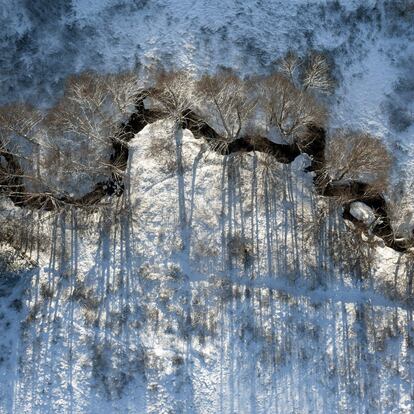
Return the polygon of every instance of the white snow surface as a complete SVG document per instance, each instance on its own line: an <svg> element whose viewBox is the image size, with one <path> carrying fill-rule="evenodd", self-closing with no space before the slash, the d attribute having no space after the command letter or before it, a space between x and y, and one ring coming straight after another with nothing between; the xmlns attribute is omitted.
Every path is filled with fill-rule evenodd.
<svg viewBox="0 0 414 414"><path fill-rule="evenodd" d="M188 131L176 130L167 120L147 127L131 141L126 193L122 199L111 199L105 211L87 216L76 210L61 216L47 213L32 230L41 240L26 252L40 265L32 270L3 271L0 281L0 413L140 413L212 413L413 413L413 357L412 266L390 249L378 245L372 259L357 254L354 245L334 243L335 235L347 233L340 212L332 211L318 228L314 214L323 207L312 191L312 178L302 173L306 160L300 157L291 165L266 167L265 157L257 153L225 157L212 153ZM198 73L215 70L219 66L232 66L242 74L267 73L275 67L275 63L289 48L304 53L309 49L324 50L332 61L338 88L327 100L331 113L330 128L347 127L367 130L382 137L392 150L399 166L395 179L411 176L414 158L412 81L414 30L413 15L394 12L404 1L212 0L71 0L0 0L1 101L29 100L46 107L61 94L64 76L87 69L107 72L135 68L145 75L152 65L183 68ZM344 255L354 255L352 266L347 266Z"/></svg>
<svg viewBox="0 0 414 414"><path fill-rule="evenodd" d="M269 171L261 154L248 154L225 157L209 151L201 140L195 139L189 131L176 129L170 121L161 121L148 126L131 141L126 195L92 217L73 210L64 216L46 215L36 231L52 241L50 246L31 252L40 266L14 282L24 298L24 309L17 312L8 308L15 296L3 292L1 303L7 335L1 341L4 345L4 363L0 365L0 374L5 387L1 387L0 412L5 413L224 413L412 413L413 321L407 294L410 274L401 256L389 249L378 246L373 261L364 273L343 267L345 253L352 254L343 245L335 257L328 254L335 246L331 234L345 231L342 219L334 213L311 238L308 231L319 202L312 193L312 179L301 171L307 160L299 158L290 166L273 164Z"/></svg>
<svg viewBox="0 0 414 414"><path fill-rule="evenodd" d="M364 203L362 202L353 202L350 206L350 214L358 220L364 223L369 226L370 225L375 221L375 215L372 209Z"/></svg>
<svg viewBox="0 0 414 414"><path fill-rule="evenodd" d="M387 141L399 160L402 171L411 171L413 165L414 105L413 63L414 59L414 16L408 0L297 0L293 1L233 0L58 0L52 1L0 0L1 89L0 103L26 99L47 107L60 95L66 75L88 69L106 72L136 69L144 76L152 67L181 68L197 73L216 70L220 66L232 67L244 75L270 72L275 69L277 60L290 49L304 55L310 50L324 51L331 59L337 84L335 94L327 100L331 113L330 129L345 127L370 131Z"/></svg>

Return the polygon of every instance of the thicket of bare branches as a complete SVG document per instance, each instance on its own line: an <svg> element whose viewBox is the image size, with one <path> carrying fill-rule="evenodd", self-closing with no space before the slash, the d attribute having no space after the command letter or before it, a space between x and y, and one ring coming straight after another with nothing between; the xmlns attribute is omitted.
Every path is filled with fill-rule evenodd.
<svg viewBox="0 0 414 414"><path fill-rule="evenodd" d="M9 246L26 258L33 256L34 253L42 252L49 248L49 238L40 228L41 219L37 212L20 210L6 214L6 206L0 201L0 212L3 208L2 214L0 214L0 246L2 251L4 245Z"/></svg>
<svg viewBox="0 0 414 414"><path fill-rule="evenodd" d="M88 72L69 78L62 98L46 117L46 124L49 141L49 145L53 151L48 155L50 159L62 163L63 170L67 161L72 169L83 171L88 174L95 173L106 173L111 166L108 160L108 152L113 141L124 141L124 131L120 126L135 109L135 103L142 90L141 86L135 75L128 73L116 75L100 75ZM75 155L72 148L76 148Z"/></svg>
<svg viewBox="0 0 414 414"><path fill-rule="evenodd" d="M11 104L0 108L0 179L2 191L14 195L24 192L26 196L41 194L54 197L67 191L76 191L80 183L95 182L97 177L107 176L117 168L116 164L109 159L114 141L123 141L125 132L121 125L135 109L136 99L143 90L134 74L101 75L89 72L70 77L67 81L64 94L60 101L45 114L29 105Z"/></svg>
<svg viewBox="0 0 414 414"><path fill-rule="evenodd" d="M339 212L336 200L331 198L320 198L314 211L299 218L299 224L302 231L302 236L306 242L305 253L314 254L311 242L316 243L316 246L320 243L324 244L334 264L347 273L357 275L363 278L368 277L375 263L375 248L377 241L374 237L367 236L362 227L354 227L351 229L343 225L343 221L339 217ZM321 264L325 270L329 270L330 262L328 261Z"/></svg>
<svg viewBox="0 0 414 414"><path fill-rule="evenodd" d="M38 142L35 137L38 125L42 122L43 115L39 110L28 104L11 104L0 107L0 135L2 143L9 142L13 140L17 143L18 138L26 140L35 144L39 143Z"/></svg>
<svg viewBox="0 0 414 414"><path fill-rule="evenodd" d="M299 87L300 85L299 77L303 63L303 61L295 52L289 51L285 56L280 59L279 63L280 73L288 78L295 86Z"/></svg>
<svg viewBox="0 0 414 414"><path fill-rule="evenodd" d="M249 83L244 81L231 70L224 70L214 75L204 75L197 83L197 90L200 95L207 118L212 120L223 134L223 137L226 142L230 142L239 138L243 129L247 124L257 104L257 99L249 88Z"/></svg>
<svg viewBox="0 0 414 414"><path fill-rule="evenodd" d="M323 127L326 123L327 113L324 107L316 101L316 99L305 91L296 87L292 81L282 74L276 73L262 79L260 83L260 105L266 118L267 129L276 128L280 137L288 144L297 143L300 145L305 143L308 138L308 131L310 126Z"/></svg>
<svg viewBox="0 0 414 414"><path fill-rule="evenodd" d="M178 121L185 117L185 111L197 107L200 100L199 95L195 93L195 78L188 73L183 71L173 72L159 71L154 77L155 87L150 90L149 97L153 100L153 104L158 111L165 117L169 117Z"/></svg>
<svg viewBox="0 0 414 414"><path fill-rule="evenodd" d="M42 133L42 124L44 116L39 110L27 104L10 104L0 108L0 191L7 194L20 195L23 191L23 183L29 184L25 191L29 193L40 187L41 178L39 170L35 164L38 157Z"/></svg>
<svg viewBox="0 0 414 414"><path fill-rule="evenodd" d="M120 125L134 112L137 98L144 95L143 87L135 75L129 73L113 75L102 75L90 72L68 77L62 99L45 114L27 105L11 105L0 109L0 143L2 150L0 161L0 179L3 186L15 187L14 192L22 190L21 185L25 185L24 192L41 193L56 195L77 192L79 183L92 183L111 174L122 174L122 170L110 156L114 142L123 142L125 131ZM257 114L255 110L259 102L266 115L269 129L275 126L287 143L297 142L306 137L307 128L311 125L324 125L325 111L305 89L309 86L299 87L294 84L301 71L302 61L292 54L283 59L282 72L263 79L257 84L256 80L246 81L230 70L223 70L214 75L205 75L198 80L184 72L158 72L154 77L154 87L149 90L149 96L162 117L168 116L180 122L189 110L201 113L218 132L217 145L222 152L229 143L240 138L243 133L252 134L251 126ZM192 117L191 122L197 122L197 117Z"/></svg>
<svg viewBox="0 0 414 414"><path fill-rule="evenodd" d="M123 146L127 131L121 126L135 110L137 99L147 96L157 116L182 121L190 114L192 124L199 122L201 127L214 132L208 138L216 137L215 149L223 153L231 142L244 137L249 146L261 137L263 119L267 137L275 133L286 143L304 147L312 137L310 132L314 127L324 128L327 118L327 111L313 92L329 93L333 84L327 59L321 54L313 53L304 59L289 52L279 63L279 71L267 76L244 79L231 70L222 70L213 75L205 75L198 79L183 71L173 72L160 71L154 75L153 86L147 92L134 74L102 75L88 72L68 78L63 96L46 115L27 105L10 105L0 109L0 187L10 192L41 193L55 197L68 192L82 182L96 183L98 179L122 173L122 168L110 157L115 142ZM327 144L325 154L326 162L318 176L323 184L356 182L367 183L369 190L378 195L386 189L391 160L386 148L370 134L339 130ZM148 152L164 159L168 170L176 169L174 143L155 139ZM270 156L264 155L259 172L268 180L277 179Z"/></svg>
<svg viewBox="0 0 414 414"><path fill-rule="evenodd" d="M261 128L258 124L258 114L265 117L266 133L274 128L285 143L304 145L309 139L309 127L324 127L327 116L326 111L322 104L310 93L311 88L326 91L331 84L328 63L322 55L312 55L305 61L292 53L288 53L280 62L280 71L265 77L243 79L230 69L223 69L214 75L205 75L196 80L185 72L160 72L155 75L154 88L150 90L150 97L155 109L165 116L179 120L183 118L189 109L201 115L219 133L212 145L216 144L218 150L224 152L229 143L245 135L254 136L260 134Z"/></svg>
<svg viewBox="0 0 414 414"><path fill-rule="evenodd" d="M373 238L369 240L363 236L363 231L357 228L353 230L344 228L336 232L330 233L330 238L328 241L328 249L331 257L336 265L344 271L358 278L363 279L369 278L375 265L375 248L377 241Z"/></svg>
<svg viewBox="0 0 414 414"><path fill-rule="evenodd" d="M325 56L319 53L310 54L305 63L305 67L303 72L301 81L304 89L306 90L310 89L318 91L322 93L328 93L332 91L334 84L331 75L330 70L330 66Z"/></svg>
<svg viewBox="0 0 414 414"><path fill-rule="evenodd" d="M334 82L331 72L331 68L327 58L323 54L314 52L303 58L290 50L279 62L280 73L289 79L296 87L305 91L314 91L324 94L328 94L333 90Z"/></svg>
<svg viewBox="0 0 414 414"><path fill-rule="evenodd" d="M391 165L391 157L387 149L381 141L368 133L349 131L339 131L327 142L325 158L324 175L326 182L335 183L346 183L352 181L358 181L369 184L371 191L377 193L381 193L385 191L387 187Z"/></svg>
<svg viewBox="0 0 414 414"><path fill-rule="evenodd" d="M148 152L148 156L153 159L156 160L162 171L166 174L171 174L177 172L178 166L176 147L176 144L174 136L175 132L173 127L171 131L167 136L155 136L153 137L147 150Z"/></svg>

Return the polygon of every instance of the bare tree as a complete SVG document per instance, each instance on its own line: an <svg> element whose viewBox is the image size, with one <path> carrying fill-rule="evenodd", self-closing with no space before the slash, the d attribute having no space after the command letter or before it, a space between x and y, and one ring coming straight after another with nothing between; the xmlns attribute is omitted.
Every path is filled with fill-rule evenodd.
<svg viewBox="0 0 414 414"><path fill-rule="evenodd" d="M38 169L38 159L41 131L41 124L44 116L42 112L27 104L10 104L0 108L0 159L1 191L8 196L20 198L24 193L34 192L34 188L40 180L40 175ZM29 182L29 189L24 188Z"/></svg>
<svg viewBox="0 0 414 414"><path fill-rule="evenodd" d="M311 53L308 57L302 58L292 51L288 51L285 56L280 59L279 64L279 68L280 74L286 76L296 87L305 91L315 90L326 94L332 91L334 84L331 74L331 69L326 56L320 53Z"/></svg>
<svg viewBox="0 0 414 414"><path fill-rule="evenodd" d="M0 132L3 138L8 137L9 140L20 138L36 144L38 143L34 137L37 126L41 123L43 116L42 112L27 104L11 104L0 107Z"/></svg>
<svg viewBox="0 0 414 414"><path fill-rule="evenodd" d="M152 98L155 108L163 115L178 121L182 120L185 116L188 110L198 106L200 100L198 96L195 92L195 82L194 78L184 71L173 71L169 72L161 71L154 76L155 83L155 87L151 89L149 97Z"/></svg>
<svg viewBox="0 0 414 414"><path fill-rule="evenodd" d="M121 175L121 168L115 163L108 162L114 141L124 143L126 135L121 125L135 109L136 102L144 90L135 75L128 73L113 75L102 75L88 72L79 75L73 76L68 79L63 97L51 110L45 120L47 131L47 140L50 151L46 153L43 161L45 166L56 165L60 169L62 176L70 177L75 172L79 175L94 179L99 176L108 175L111 171Z"/></svg>
<svg viewBox="0 0 414 414"><path fill-rule="evenodd" d="M330 67L325 56L319 53L315 53L310 55L307 61L307 64L302 75L302 83L304 90L313 89L319 91L323 93L328 93L332 90L333 86L333 81L331 77L330 71Z"/></svg>
<svg viewBox="0 0 414 414"><path fill-rule="evenodd" d="M303 63L301 58L293 51L289 51L285 56L280 59L279 63L280 73L286 76L294 85L299 87L300 85L299 81L300 69Z"/></svg>
<svg viewBox="0 0 414 414"><path fill-rule="evenodd" d="M134 74L100 75L88 72L68 78L62 99L45 115L29 105L10 105L0 108L0 171L2 188L8 187L9 195L20 196L26 201L33 197L56 200L67 192L77 191L80 182L94 184L99 176L107 176L119 170L116 160L109 161L114 142L124 143L126 132L121 126L135 109L136 100L142 92L142 88Z"/></svg>
<svg viewBox="0 0 414 414"><path fill-rule="evenodd" d="M134 74L106 75L100 75L95 73L87 72L68 78L64 95L60 102L53 108L48 117L49 124L61 133L71 133L79 137L86 137L95 143L107 143L114 139L123 139L122 132L120 128L120 123L126 120L129 115L134 111L137 98L142 92L142 88Z"/></svg>
<svg viewBox="0 0 414 414"><path fill-rule="evenodd" d="M238 77L233 71L228 70L224 70L213 76L209 75L205 75L198 81L197 86L208 116L212 116L212 121L217 125L223 134L224 141L230 142L239 138L243 129L246 125L257 103L257 99L250 91L247 83Z"/></svg>
<svg viewBox="0 0 414 414"><path fill-rule="evenodd" d="M288 79L284 76L276 73L262 79L260 83L260 105L266 118L267 129L276 128L280 136L286 143L291 144L295 142L300 144L307 139L307 133L310 126L314 126L323 127L327 116L325 108L316 101L317 100L305 92L299 89Z"/></svg>
<svg viewBox="0 0 414 414"><path fill-rule="evenodd" d="M391 164L391 156L382 142L368 133L348 131L339 131L327 142L325 158L326 160L323 174L326 182L333 183L346 183L352 181L357 181L369 184L371 191L378 193L384 192L387 187Z"/></svg>

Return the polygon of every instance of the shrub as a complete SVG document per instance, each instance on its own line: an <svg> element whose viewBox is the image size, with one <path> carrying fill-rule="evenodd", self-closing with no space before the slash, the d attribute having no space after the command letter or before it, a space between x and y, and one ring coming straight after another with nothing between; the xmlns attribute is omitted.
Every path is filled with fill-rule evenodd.
<svg viewBox="0 0 414 414"><path fill-rule="evenodd" d="M230 259L234 259L238 260L245 266L250 266L253 260L252 247L250 242L239 234L236 234L229 238L227 245Z"/></svg>
<svg viewBox="0 0 414 414"><path fill-rule="evenodd" d="M163 134L161 135L153 135L147 150L149 157L156 160L165 174L173 174L178 171L178 166L176 148L176 144L173 139L172 134L167 135Z"/></svg>

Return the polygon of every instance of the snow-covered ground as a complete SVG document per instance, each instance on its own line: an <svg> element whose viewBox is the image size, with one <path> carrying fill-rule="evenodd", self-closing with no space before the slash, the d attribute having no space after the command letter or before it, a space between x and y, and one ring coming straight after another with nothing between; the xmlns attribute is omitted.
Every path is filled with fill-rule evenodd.
<svg viewBox="0 0 414 414"><path fill-rule="evenodd" d="M0 412L9 413L241 413L328 413L335 412L412 413L413 328L410 306L410 274L401 255L380 246L366 254L350 251L356 247L346 242L344 221L332 211L315 222L322 209L312 192L311 178L302 172L306 159L299 158L291 166L267 165L265 157L251 154L223 157L207 150L202 141L195 139L189 131L175 130L170 122L161 121L147 127L131 141L128 190L123 200L113 200L112 206L90 218L77 211L43 220L37 232L50 235L52 244L37 255L40 265L30 278L19 279L18 286L25 285L25 305L19 314L7 312L13 346L4 353L3 378L8 385L0 401ZM6 295L2 301L5 305L12 299Z"/></svg>
<svg viewBox="0 0 414 414"><path fill-rule="evenodd" d="M99 0L58 0L52 1L0 0L0 49L1 86L0 102L28 100L47 106L61 94L64 79L67 75L87 69L106 72L133 69L140 70L144 76L150 67L182 68L197 73L216 70L220 66L231 67L243 74L266 73L274 69L278 59L290 49L305 54L310 50L323 51L329 55L335 68L337 87L335 94L329 101L331 116L330 128L348 127L370 131L385 139L396 153L399 165L397 176L413 168L414 104L413 66L414 54L414 14L410 0L275 0L271 1L253 0Z"/></svg>
<svg viewBox="0 0 414 414"><path fill-rule="evenodd" d="M301 173L307 161L302 156L289 166L271 165L263 154L223 157L209 151L187 131L176 130L166 121L146 127L131 143L127 192L122 200L112 199L108 207L88 217L77 211L36 221L37 247L30 253L40 266L29 271L16 271L0 285L0 413L230 413L413 413L414 330L411 299L413 270L400 255L378 244L374 250L354 242L335 207L324 206L312 192L311 176ZM384 138L394 153L400 169L396 176L409 178L414 161L413 90L414 15L398 12L406 1L327 1L97 0L48 1L0 0L1 102L28 99L46 106L60 95L65 75L87 69L114 71L135 67L145 73L152 65L184 68L198 73L229 65L244 74L268 72L289 48L304 53L310 49L323 50L331 57L338 86L328 101L331 112L330 129L346 126L370 131Z"/></svg>

